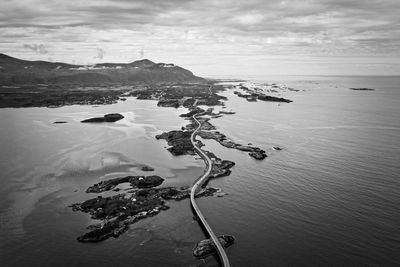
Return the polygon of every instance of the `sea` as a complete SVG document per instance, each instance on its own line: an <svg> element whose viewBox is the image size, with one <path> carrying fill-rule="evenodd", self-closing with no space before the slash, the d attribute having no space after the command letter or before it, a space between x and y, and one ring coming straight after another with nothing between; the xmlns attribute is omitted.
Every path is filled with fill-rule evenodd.
<svg viewBox="0 0 400 267"><path fill-rule="evenodd" d="M268 157L260 162L241 151L226 148L212 140L205 140L203 149L211 151L219 157L236 162L230 176L214 179L209 183L227 194L223 197L206 197L198 199L199 207L216 234L229 234L235 236L235 243L226 250L232 266L400 266L400 76L238 76L220 78L238 78L260 84L273 83L296 89L280 91L274 95L294 100L292 103L250 102L236 96L231 88L221 94L228 98L224 110L237 113L210 120L219 130L237 143L252 144L265 150ZM142 175L141 166L148 165L156 169L153 173L166 179L162 186L189 186L204 172L205 164L199 157L170 155L165 140L156 140L154 136L165 131L178 130L189 122L178 116L188 110L184 108L159 108L154 100L139 100L128 97L126 101L104 106L66 106L58 108L0 108L0 266L97 266L219 266L218 260L213 256L200 261L192 256L192 248L205 236L194 217L188 200L169 203L170 209L131 225L130 229L118 238L112 238L99 243L79 243L76 238L89 230L85 228L93 222L88 214L72 211L69 205L95 197L85 192L87 187L102 180L129 175ZM82 124L80 120L108 113L122 113L126 118L113 124ZM353 91L351 87L364 87L376 89L372 91ZM67 121L62 124L54 124L55 121Z"/></svg>

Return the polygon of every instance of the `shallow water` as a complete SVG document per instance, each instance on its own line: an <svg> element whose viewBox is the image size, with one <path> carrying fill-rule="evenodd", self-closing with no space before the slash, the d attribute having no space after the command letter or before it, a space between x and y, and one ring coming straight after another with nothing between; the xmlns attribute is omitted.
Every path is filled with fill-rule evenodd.
<svg viewBox="0 0 400 267"><path fill-rule="evenodd" d="M230 194L221 198L212 197L199 199L199 204L211 225L217 234L225 233L234 235L238 241L226 251L234 266L266 266L377 265L394 266L400 262L400 229L398 224L400 197L400 77L306 77L292 76L288 77L248 77L254 81L269 82L281 82L300 90L299 92L284 92L281 96L293 99L294 103L286 104L262 102L252 103L237 97L230 90L224 93L228 98L226 110L234 110L237 114L211 120L219 130L234 140L246 144L250 142L265 149L269 157L262 161L256 161L243 152L224 148L214 141L205 140L206 148L222 158L236 161L231 175L210 182ZM90 222L87 215L71 211L67 205L93 197L83 192L88 186L100 180L121 175L142 173L138 168L144 163L155 168L155 173L167 178L164 185L187 186L203 172L203 161L190 157L173 157L165 148L166 142L153 137L160 132L179 128L187 123L178 115L186 109L159 108L154 101L129 100L108 107L75 106L56 108L1 109L0 145L3 151L0 156L1 231L1 262L8 266L111 266L217 266L213 257L203 263L192 258L191 249L204 236L197 223L193 221L188 201L171 203L171 209L133 225L129 231L117 239L111 239L98 244L81 244L75 240ZM81 119L113 112L123 113L127 119L114 124L98 125L78 123ZM377 91L350 91L347 87L373 87ZM57 120L66 120L68 124L52 124ZM271 146L281 146L283 151L274 151Z"/></svg>

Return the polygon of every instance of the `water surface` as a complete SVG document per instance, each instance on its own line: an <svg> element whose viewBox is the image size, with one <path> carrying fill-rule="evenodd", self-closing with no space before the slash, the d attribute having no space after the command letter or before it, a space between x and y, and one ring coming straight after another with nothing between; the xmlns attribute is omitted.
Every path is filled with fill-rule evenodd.
<svg viewBox="0 0 400 267"><path fill-rule="evenodd" d="M254 144L266 150L269 157L262 161L256 161L243 152L224 148L214 141L205 140L205 147L221 158L236 161L231 175L210 182L230 194L222 198L199 198L200 207L217 234L225 233L234 235L237 241L227 252L233 266L396 266L400 261L400 229L398 225L400 197L400 77L309 77L292 76L287 77L247 77L254 81L284 83L301 91L285 91L280 95L295 101L289 104L260 102L252 103L237 97L230 91L222 93L228 97L226 110L234 110L237 114L211 120L219 130L237 142ZM165 141L153 138L158 133L179 128L187 123L178 115L186 109L159 108L154 101L129 100L115 105L97 107L75 106L52 109L44 108L0 109L1 124L0 182L1 204L1 262L8 266L133 266L217 266L213 257L204 263L193 259L191 250L196 242L205 236L193 220L188 201L171 203L171 209L133 225L129 231L117 239L111 239L98 244L81 244L74 239L84 232L90 221L87 215L70 211L68 205L92 197L83 191L90 185L102 179L124 175L141 173L139 166L146 164L155 168L157 174L167 178L164 185L187 186L203 172L203 161L187 156L174 158L165 148ZM82 119L111 112L120 112L127 118L114 124L96 125L78 123ZM376 91L350 91L348 87L373 87ZM52 124L57 120L66 120L68 124ZM272 150L273 146L283 147L282 151Z"/></svg>

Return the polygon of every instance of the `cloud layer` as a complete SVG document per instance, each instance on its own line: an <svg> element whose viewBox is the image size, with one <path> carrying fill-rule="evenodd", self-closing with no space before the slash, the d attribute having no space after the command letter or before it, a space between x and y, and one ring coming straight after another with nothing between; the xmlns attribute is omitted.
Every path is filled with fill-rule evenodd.
<svg viewBox="0 0 400 267"><path fill-rule="evenodd" d="M126 62L140 58L146 50L146 57L156 61L174 62L188 67L200 74L234 74L238 73L259 74L338 74L338 66L343 66L340 70L357 74L400 74L400 2L396 0L380 0L360 1L338 0L269 1L261 0L232 1L156 0L152 1L136 0L59 1L29 0L22 1L4 0L0 12L0 51L29 59L35 59L51 55L54 60L81 63L108 61Z"/></svg>

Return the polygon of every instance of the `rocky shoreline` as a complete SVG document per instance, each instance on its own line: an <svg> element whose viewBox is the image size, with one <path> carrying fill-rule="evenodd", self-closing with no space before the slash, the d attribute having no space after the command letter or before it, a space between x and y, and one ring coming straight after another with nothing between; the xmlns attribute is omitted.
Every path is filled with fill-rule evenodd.
<svg viewBox="0 0 400 267"><path fill-rule="evenodd" d="M195 155L194 147L193 146L190 140L191 135L191 131L173 130L175 131L165 132L159 135L156 135L155 139L165 139L170 147L166 149L175 156L184 155Z"/></svg>
<svg viewBox="0 0 400 267"><path fill-rule="evenodd" d="M0 94L0 108L46 107L53 108L72 105L105 105L114 104L118 102L123 94L130 90L131 87L127 86L98 86L94 87L76 86L68 86L58 85L50 87L46 85L20 85L22 86L8 87L2 86Z"/></svg>
<svg viewBox="0 0 400 267"><path fill-rule="evenodd" d="M131 187L144 188L149 188L157 186L162 184L164 180L164 179L159 176L153 175L149 176L129 176L118 178L116 178L104 181L101 182L89 187L86 191L86 193L99 193L112 190L120 184L125 183L129 183Z"/></svg>
<svg viewBox="0 0 400 267"><path fill-rule="evenodd" d="M234 94L238 96L238 97L245 98L247 101L252 102L256 102L257 100L273 102L277 102L290 103L293 101L291 100L283 98L268 95L264 94L258 87L252 89L243 85L244 84L240 84L238 88L246 92L245 94L242 93L238 91L234 91ZM278 88L278 86L276 85L272 85L272 88ZM272 92L279 92L274 89L271 89ZM294 90L296 89L288 88L288 90Z"/></svg>
<svg viewBox="0 0 400 267"><path fill-rule="evenodd" d="M204 239L206 240L202 240L197 243L193 250L193 254L196 258L203 259L209 256L213 255L217 253L217 251L213 242L211 239ZM221 235L217 237L222 246L226 248L234 244L235 239L233 236L229 235Z"/></svg>
<svg viewBox="0 0 400 267"><path fill-rule="evenodd" d="M170 209L166 201L180 201L190 197L190 190L187 188L166 187L154 188L162 183L164 179L158 176L128 176L126 177L116 178L103 181L90 187L85 191L88 193L99 193L112 190L118 185L124 183L130 183L131 189L125 189L126 192L108 197L98 196L80 203L70 205L73 211L78 211L90 214L92 219L102 221L99 223L87 226L90 231L76 238L80 242L99 242L112 237L116 238L129 229L129 225L148 217L158 214L160 211ZM195 195L197 197L212 196L216 193L220 193L219 189L211 187L205 187Z"/></svg>

